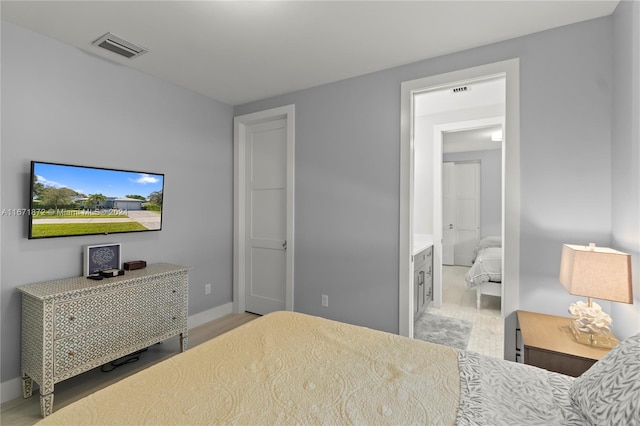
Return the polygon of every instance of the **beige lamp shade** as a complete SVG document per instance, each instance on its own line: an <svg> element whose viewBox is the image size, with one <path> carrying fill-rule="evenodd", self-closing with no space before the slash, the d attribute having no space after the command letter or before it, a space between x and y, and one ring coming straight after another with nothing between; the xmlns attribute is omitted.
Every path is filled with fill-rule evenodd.
<svg viewBox="0 0 640 426"><path fill-rule="evenodd" d="M631 255L613 249L601 247L595 247L595 245L586 246L563 244L560 270L560 281L569 293L574 295L626 303L632 303Z"/></svg>

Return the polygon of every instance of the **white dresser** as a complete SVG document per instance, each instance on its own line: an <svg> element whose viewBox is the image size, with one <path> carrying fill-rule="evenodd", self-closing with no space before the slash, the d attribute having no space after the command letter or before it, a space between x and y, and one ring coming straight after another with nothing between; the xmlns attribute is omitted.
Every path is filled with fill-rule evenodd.
<svg viewBox="0 0 640 426"><path fill-rule="evenodd" d="M54 384L159 342L176 335L181 335L181 351L187 350L188 280L188 267L169 264L152 264L141 270L127 271L125 275L101 280L90 280L83 276L31 284L18 287L22 294L22 352L21 356L23 395L26 399L32 395L33 380L40 385L40 404L43 417L53 412Z"/></svg>

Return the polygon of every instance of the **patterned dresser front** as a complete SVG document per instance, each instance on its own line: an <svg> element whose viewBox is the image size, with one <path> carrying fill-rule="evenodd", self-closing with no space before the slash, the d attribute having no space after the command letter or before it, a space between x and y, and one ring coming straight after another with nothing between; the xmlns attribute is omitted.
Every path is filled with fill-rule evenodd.
<svg viewBox="0 0 640 426"><path fill-rule="evenodd" d="M181 351L186 350L188 335L187 325L188 305L188 267L168 264L153 264L144 269L128 271L122 276L95 281L80 277L31 284L18 287L22 293L22 361L23 395L26 399L32 395L32 380L40 384L40 400L42 417L53 412L53 398L54 384L176 335L181 337Z"/></svg>

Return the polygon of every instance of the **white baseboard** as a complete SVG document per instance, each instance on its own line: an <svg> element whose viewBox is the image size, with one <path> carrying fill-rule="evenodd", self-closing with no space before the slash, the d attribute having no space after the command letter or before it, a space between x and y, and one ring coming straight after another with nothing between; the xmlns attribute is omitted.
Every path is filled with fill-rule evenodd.
<svg viewBox="0 0 640 426"><path fill-rule="evenodd" d="M229 303L224 304L199 313L192 315L188 316L188 328L191 329L198 326L203 324L214 320L226 315L232 313L233 303L229 301Z"/></svg>
<svg viewBox="0 0 640 426"><path fill-rule="evenodd" d="M188 316L188 328L190 329L219 318L232 312L233 303L230 302L193 315ZM22 397L22 381L20 376L19 377L2 382L0 385L0 404L17 398ZM37 389L37 385L34 382L34 385Z"/></svg>

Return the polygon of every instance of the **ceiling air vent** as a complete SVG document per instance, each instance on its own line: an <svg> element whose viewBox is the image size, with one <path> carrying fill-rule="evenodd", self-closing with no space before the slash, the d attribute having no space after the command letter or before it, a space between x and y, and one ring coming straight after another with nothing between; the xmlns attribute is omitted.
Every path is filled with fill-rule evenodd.
<svg viewBox="0 0 640 426"><path fill-rule="evenodd" d="M465 92L469 91L472 89L468 86L460 86L462 87L458 87L451 89L451 90L453 94Z"/></svg>
<svg viewBox="0 0 640 426"><path fill-rule="evenodd" d="M112 52L130 59L133 59L149 51L145 48L128 41L111 33L107 33L93 42L92 45L103 48Z"/></svg>

